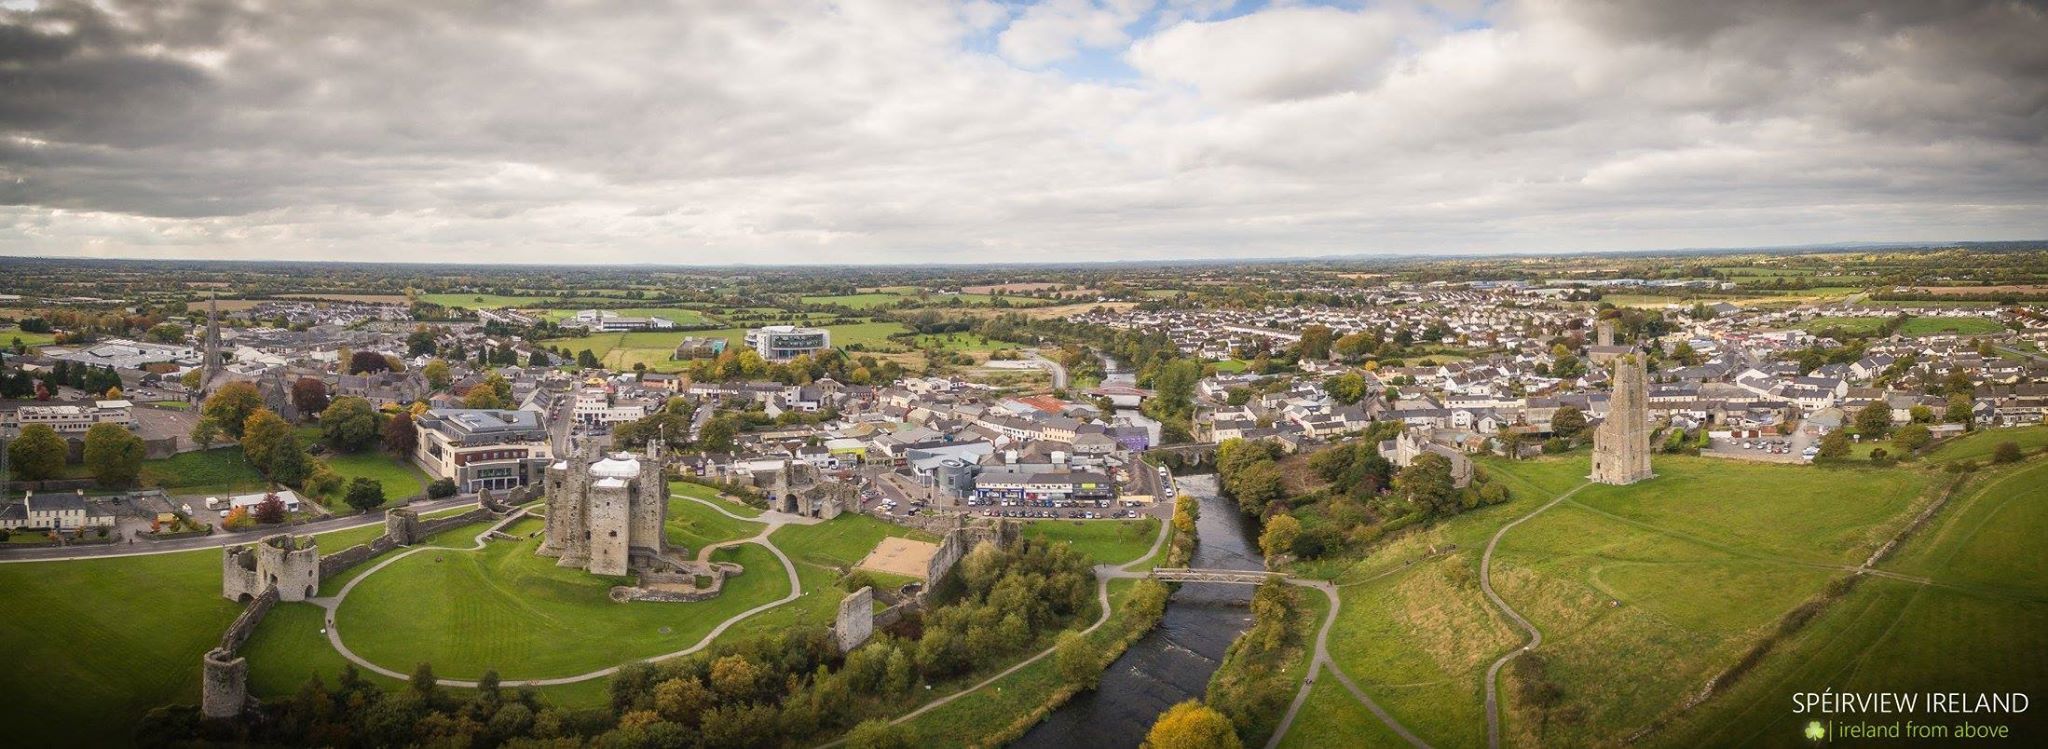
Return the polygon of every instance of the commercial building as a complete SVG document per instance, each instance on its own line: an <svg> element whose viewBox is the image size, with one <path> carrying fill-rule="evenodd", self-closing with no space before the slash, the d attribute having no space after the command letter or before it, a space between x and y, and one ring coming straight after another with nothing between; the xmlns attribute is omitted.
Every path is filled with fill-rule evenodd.
<svg viewBox="0 0 2048 749"><path fill-rule="evenodd" d="M538 414L522 410L477 409L429 409L416 420L419 436L414 459L431 476L453 480L462 492L474 492L482 489L505 490L541 481L551 456L550 433Z"/></svg>
<svg viewBox="0 0 2048 749"><path fill-rule="evenodd" d="M621 332L647 330L667 330L675 328L675 322L666 318L647 316L625 316L604 310L582 310L569 320L562 323L562 327L579 327L595 332Z"/></svg>
<svg viewBox="0 0 2048 749"><path fill-rule="evenodd" d="M90 405L24 405L12 410L0 411L0 433L16 435L27 425L40 424L50 427L61 436L81 437L93 426L100 423L115 423L132 430L135 426L132 415L132 403L125 400L99 400Z"/></svg>
<svg viewBox="0 0 2048 749"><path fill-rule="evenodd" d="M774 325L749 330L745 336L745 344L756 351L762 358L771 361L786 361L795 357L814 353L831 347L829 329L784 325Z"/></svg>

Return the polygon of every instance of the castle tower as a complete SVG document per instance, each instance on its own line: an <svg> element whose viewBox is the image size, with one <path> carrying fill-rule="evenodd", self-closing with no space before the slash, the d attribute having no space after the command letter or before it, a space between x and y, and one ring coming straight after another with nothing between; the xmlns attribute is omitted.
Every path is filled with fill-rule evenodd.
<svg viewBox="0 0 2048 749"><path fill-rule="evenodd" d="M632 548L657 553L663 546L668 501L666 480L659 438L649 448L649 454L640 460L640 473L631 486L632 501L628 544Z"/></svg>
<svg viewBox="0 0 2048 749"><path fill-rule="evenodd" d="M1616 326L1614 320L1599 320L1596 324L1596 337L1597 345L1605 347L1615 346Z"/></svg>
<svg viewBox="0 0 2048 749"><path fill-rule="evenodd" d="M250 546L229 546L223 548L223 596L231 600L261 596L266 589L276 588L280 601L301 601L317 596L320 580L319 552L314 537L280 534L265 538Z"/></svg>
<svg viewBox="0 0 2048 749"><path fill-rule="evenodd" d="M248 702L246 683L248 667L247 660L224 648L214 648L203 657L202 696L201 714L209 718L233 718L242 715Z"/></svg>
<svg viewBox="0 0 2048 749"><path fill-rule="evenodd" d="M1590 480L1604 484L1627 485L1653 477L1650 460L1650 433L1647 404L1647 376L1644 362L1636 355L1627 355L1615 360L1612 369L1612 390L1606 420L1595 430Z"/></svg>
<svg viewBox="0 0 2048 749"><path fill-rule="evenodd" d="M202 343L204 360L199 391L202 395L210 392L221 372L219 317L216 296L210 291L208 319Z"/></svg>

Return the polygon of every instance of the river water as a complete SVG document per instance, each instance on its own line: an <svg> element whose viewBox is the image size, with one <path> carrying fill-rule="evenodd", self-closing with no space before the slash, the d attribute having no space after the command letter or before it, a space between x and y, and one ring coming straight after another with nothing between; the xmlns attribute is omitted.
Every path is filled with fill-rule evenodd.
<svg viewBox="0 0 2048 749"><path fill-rule="evenodd" d="M1171 597L1159 626L1135 643L1103 673L1098 689L1078 695L1020 738L1013 746L1040 749L1125 748L1138 746L1159 714L1178 702L1201 697L1231 642L1249 626L1252 586L1186 583ZM1179 491L1196 496L1201 504L1197 546L1192 568L1257 570L1264 567L1246 523L1231 501L1218 496L1213 475L1179 477Z"/></svg>

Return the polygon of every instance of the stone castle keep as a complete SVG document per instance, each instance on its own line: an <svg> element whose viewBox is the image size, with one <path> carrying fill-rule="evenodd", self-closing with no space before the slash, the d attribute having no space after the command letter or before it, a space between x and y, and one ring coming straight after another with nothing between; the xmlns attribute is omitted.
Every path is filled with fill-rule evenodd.
<svg viewBox="0 0 2048 749"><path fill-rule="evenodd" d="M658 447L644 461L625 451L597 459L591 452L558 460L546 470L546 522L544 538L537 554L558 557L560 566L577 567L598 575L623 576L643 568L662 553L667 504L667 488Z"/></svg>
<svg viewBox="0 0 2048 749"><path fill-rule="evenodd" d="M1603 484L1625 485L1652 478L1647 400L1647 376L1645 362L1637 355L1624 355L1612 363L1612 392L1606 418L1595 431L1590 480Z"/></svg>

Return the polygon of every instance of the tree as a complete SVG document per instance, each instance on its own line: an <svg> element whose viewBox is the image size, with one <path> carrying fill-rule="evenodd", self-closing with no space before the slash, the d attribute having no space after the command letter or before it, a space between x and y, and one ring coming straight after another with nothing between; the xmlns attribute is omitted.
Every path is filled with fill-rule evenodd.
<svg viewBox="0 0 2048 749"><path fill-rule="evenodd" d="M412 414L408 411L399 411L386 420L383 429L383 446L385 450L401 457L410 455L417 446L417 431Z"/></svg>
<svg viewBox="0 0 2048 749"><path fill-rule="evenodd" d="M1265 527L1258 540L1261 549L1269 562L1281 555L1290 553L1301 533L1301 522L1292 515L1281 513L1267 519Z"/></svg>
<svg viewBox="0 0 2048 749"><path fill-rule="evenodd" d="M1877 400L1868 404L1858 411L1855 420L1857 433L1866 438L1882 437L1891 426L1891 410L1887 401Z"/></svg>
<svg viewBox="0 0 2048 749"><path fill-rule="evenodd" d="M1286 490L1281 472L1274 462L1268 460L1255 463L1239 471L1232 482L1232 492L1239 505L1247 512L1255 515L1263 513L1267 505L1286 496Z"/></svg>
<svg viewBox="0 0 2048 749"><path fill-rule="evenodd" d="M374 479L359 476L350 482L345 501L349 506L362 511L367 511L382 505L385 500L382 484Z"/></svg>
<svg viewBox="0 0 2048 749"><path fill-rule="evenodd" d="M465 394L464 405L468 408L503 409L512 407L510 383L501 376L495 373L488 376L480 383L474 386Z"/></svg>
<svg viewBox="0 0 2048 749"><path fill-rule="evenodd" d="M735 418L729 415L719 415L708 420L700 430L698 444L701 449L708 452L728 452L732 450L738 433L738 425Z"/></svg>
<svg viewBox="0 0 2048 749"><path fill-rule="evenodd" d="M1143 745L1144 749L1241 749L1242 745L1230 720L1221 713L1190 699L1174 706L1160 716L1148 732Z"/></svg>
<svg viewBox="0 0 2048 749"><path fill-rule="evenodd" d="M407 355L415 357L430 354L435 351L436 339L434 332L424 325L419 325L407 338Z"/></svg>
<svg viewBox="0 0 2048 749"><path fill-rule="evenodd" d="M1333 344L1333 332L1329 327L1319 324L1306 326L1297 345L1299 358L1307 360L1325 360L1329 358Z"/></svg>
<svg viewBox="0 0 2048 749"><path fill-rule="evenodd" d="M384 355L373 351L360 351L352 353L348 360L348 374L372 374L392 370L390 363Z"/></svg>
<svg viewBox="0 0 2048 749"><path fill-rule="evenodd" d="M173 344L183 342L185 335L185 328L174 323L163 323L151 327L144 336L149 340L162 343Z"/></svg>
<svg viewBox="0 0 2048 749"><path fill-rule="evenodd" d="M84 458L96 481L103 487L124 487L133 483L138 475L146 450L143 440L123 426L112 423L98 423L89 428L84 441Z"/></svg>
<svg viewBox="0 0 2048 749"><path fill-rule="evenodd" d="M122 400L124 397L123 391L117 386L108 388L103 395L104 399L109 400Z"/></svg>
<svg viewBox="0 0 2048 749"><path fill-rule="evenodd" d="M1091 689L1096 686L1102 667L1099 651L1088 643L1087 639L1077 632L1069 630L1059 636L1055 649L1055 664L1062 680L1067 683Z"/></svg>
<svg viewBox="0 0 2048 749"><path fill-rule="evenodd" d="M222 522L222 527L231 530L238 530L252 526L255 521L251 518L247 506L237 506L232 508Z"/></svg>
<svg viewBox="0 0 2048 749"><path fill-rule="evenodd" d="M1554 412L1551 423L1553 433L1558 437L1569 440L1578 437L1585 429L1588 423L1585 414L1578 408L1571 406L1561 406Z"/></svg>
<svg viewBox="0 0 2048 749"><path fill-rule="evenodd" d="M428 697L433 694L438 684L438 680L435 676L430 664L422 661L416 668L409 680L409 686L412 692L422 697Z"/></svg>
<svg viewBox="0 0 2048 749"><path fill-rule="evenodd" d="M1963 393L1957 393L1949 396L1947 407L1944 414L1944 421L1950 423L1958 423L1967 426L1971 425L1973 420L1973 401L1971 395Z"/></svg>
<svg viewBox="0 0 2048 749"><path fill-rule="evenodd" d="M63 472L68 450L66 443L50 426L43 424L29 424L22 427L19 435L8 447L8 456L13 478L31 481L60 478Z"/></svg>
<svg viewBox="0 0 2048 749"><path fill-rule="evenodd" d="M1408 467L1401 469L1393 478L1393 487L1396 492L1430 513L1440 515L1455 514L1460 508L1448 458L1433 453L1423 453L1415 458Z"/></svg>
<svg viewBox="0 0 2048 749"><path fill-rule="evenodd" d="M1934 414L1933 409L1926 405L1922 404L1915 404L1909 408L1910 418L1912 423L1922 424L1933 423L1934 419Z"/></svg>
<svg viewBox="0 0 2048 749"><path fill-rule="evenodd" d="M439 359L435 359L428 362L423 369L423 373L430 387L435 390L440 390L446 388L452 382L450 368L446 362Z"/></svg>
<svg viewBox="0 0 2048 749"><path fill-rule="evenodd" d="M1837 429L1822 437L1815 457L1822 459L1836 459L1846 457L1849 453L1851 446L1849 436L1846 429Z"/></svg>
<svg viewBox="0 0 2048 749"><path fill-rule="evenodd" d="M340 452L355 452L368 447L377 440L379 433L377 413L367 400L357 397L343 397L334 400L320 415L323 437L326 442Z"/></svg>
<svg viewBox="0 0 2048 749"><path fill-rule="evenodd" d="M320 413L329 407L329 394L324 381L313 377L302 377L293 384L291 391L292 401L299 413L308 416Z"/></svg>
<svg viewBox="0 0 2048 749"><path fill-rule="evenodd" d="M271 462L279 447L294 436L290 425L272 411L259 408L247 418L242 429L242 442L245 462L266 475L270 472Z"/></svg>
<svg viewBox="0 0 2048 749"><path fill-rule="evenodd" d="M213 417L202 417L194 423L189 436L202 450L208 449L221 437L221 429L219 423Z"/></svg>
<svg viewBox="0 0 2048 749"><path fill-rule="evenodd" d="M286 508L281 498L273 492L268 494L255 507L253 514L254 519L260 524L273 525L283 523L286 519Z"/></svg>
<svg viewBox="0 0 2048 749"><path fill-rule="evenodd" d="M1909 452L1916 451L1927 445L1932 439L1931 430L1923 423L1913 423L1901 427L1894 432L1891 439L1901 450Z"/></svg>
<svg viewBox="0 0 2048 749"><path fill-rule="evenodd" d="M1365 379L1355 372L1348 372L1326 380L1323 387L1334 400L1347 405L1355 404L1365 396L1369 386ZM1243 405L1240 403L1232 405Z"/></svg>
<svg viewBox="0 0 2048 749"><path fill-rule="evenodd" d="M1992 455L1992 462L1996 464L2005 464L2018 462L2023 459L2023 451L2015 441L2005 441L1997 444L1994 448Z"/></svg>
<svg viewBox="0 0 2048 749"><path fill-rule="evenodd" d="M242 440L246 426L251 415L265 408L262 396L254 384L247 382L232 382L218 388L205 402L202 408L202 416L213 419L223 433L233 440Z"/></svg>
<svg viewBox="0 0 2048 749"><path fill-rule="evenodd" d="M1163 366L1152 380L1156 393L1155 400L1166 413L1176 415L1187 413L1191 407L1196 385L1200 377L1200 368L1193 360L1177 359Z"/></svg>
<svg viewBox="0 0 2048 749"><path fill-rule="evenodd" d="M294 432L287 435L271 454L268 475L275 482L294 487L303 487L315 469L314 462Z"/></svg>
<svg viewBox="0 0 2048 749"><path fill-rule="evenodd" d="M851 749L915 749L921 745L910 728L906 726L892 724L886 719L877 718L864 721L856 726L847 736L846 745Z"/></svg>

